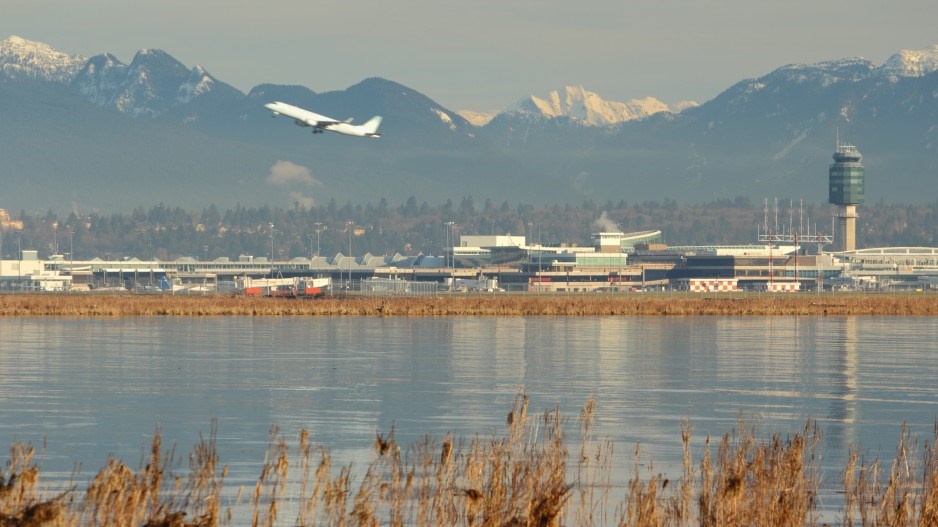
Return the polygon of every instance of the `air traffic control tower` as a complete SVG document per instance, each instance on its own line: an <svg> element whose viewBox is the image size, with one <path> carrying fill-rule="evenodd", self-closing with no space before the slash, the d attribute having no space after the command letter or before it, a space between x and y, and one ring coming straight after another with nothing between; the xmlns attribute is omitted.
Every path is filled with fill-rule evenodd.
<svg viewBox="0 0 938 527"><path fill-rule="evenodd" d="M843 251L852 251L856 249L856 206L864 202L865 189L864 178L864 168L861 162L862 156L855 146L838 144L833 155L834 163L829 166L829 202L839 206L838 219L838 234L840 239L839 248Z"/></svg>

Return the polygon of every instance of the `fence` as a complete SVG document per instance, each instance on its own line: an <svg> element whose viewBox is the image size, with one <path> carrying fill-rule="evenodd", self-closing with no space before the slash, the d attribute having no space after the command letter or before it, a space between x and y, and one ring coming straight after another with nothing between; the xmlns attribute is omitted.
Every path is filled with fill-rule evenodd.
<svg viewBox="0 0 938 527"><path fill-rule="evenodd" d="M361 295L378 297L393 296L415 297L436 296L438 291L439 284L435 282L424 282L387 279L373 278L371 279L361 279L359 288Z"/></svg>

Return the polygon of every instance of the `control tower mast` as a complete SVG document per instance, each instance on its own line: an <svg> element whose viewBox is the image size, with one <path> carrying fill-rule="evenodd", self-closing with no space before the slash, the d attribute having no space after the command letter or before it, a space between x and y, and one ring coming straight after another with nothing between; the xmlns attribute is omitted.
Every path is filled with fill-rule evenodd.
<svg viewBox="0 0 938 527"><path fill-rule="evenodd" d="M856 206L863 203L865 195L865 170L861 163L862 155L855 146L838 143L833 157L834 162L829 169L829 203L839 205L838 218L838 233L840 238L839 249L843 251L854 251L856 247L856 221L857 217Z"/></svg>

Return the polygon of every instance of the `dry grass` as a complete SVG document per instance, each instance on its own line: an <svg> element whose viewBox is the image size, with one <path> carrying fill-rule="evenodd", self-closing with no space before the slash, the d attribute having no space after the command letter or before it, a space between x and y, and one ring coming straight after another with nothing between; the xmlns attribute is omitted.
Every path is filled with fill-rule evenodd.
<svg viewBox="0 0 938 527"><path fill-rule="evenodd" d="M14 443L4 472L0 472L0 527L78 526L151 527L209 527L248 524L254 527L331 525L338 526L596 526L816 526L821 431L810 421L794 436L762 438L741 418L738 427L713 444L708 437L702 460L696 466L691 459L691 428L687 422L680 428L684 449L682 472L674 483L648 465L643 474L639 447L635 449L634 468L621 499L612 500L614 461L612 444L594 437L595 402L589 400L577 419L579 438L569 442L564 435L563 419L557 407L538 416L528 415L526 395L520 393L511 407L504 436L459 440L448 434L441 442L428 437L406 448L394 440L394 431L376 435L372 460L362 474L353 474L350 467L333 467L328 450L314 448L307 431L302 431L294 454L280 432L272 428L267 456L247 505L252 512L233 518L231 510L245 505L240 498L223 501L222 488L227 469L219 467L215 443L215 425L209 438L201 438L188 458L188 476L176 472L182 463L163 447L159 428L154 436L149 456L136 471L111 457L82 492L76 488L57 496L43 497L33 445ZM845 503L841 517L845 526L936 526L938 467L935 458L935 439L924 443L920 462L915 442L904 427L888 475L881 474L878 462L861 465L855 452L844 471ZM290 505L289 517L281 510L285 503Z"/></svg>
<svg viewBox="0 0 938 527"><path fill-rule="evenodd" d="M46 316L51 315L116 317L123 316L392 316L417 317L466 316L629 316L638 315L671 316L713 315L724 316L757 316L784 315L791 316L938 315L938 294L827 294L820 296L809 294L750 294L738 293L713 296L682 294L568 295L533 295L444 296L432 298L329 298L306 300L216 295L204 296L140 295L129 294L97 295L38 294L0 295L0 316Z"/></svg>

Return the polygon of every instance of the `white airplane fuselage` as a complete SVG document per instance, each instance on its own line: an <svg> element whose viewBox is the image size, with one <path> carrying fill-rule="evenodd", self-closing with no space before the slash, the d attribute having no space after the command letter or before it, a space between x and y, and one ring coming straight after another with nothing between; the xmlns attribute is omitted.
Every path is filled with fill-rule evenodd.
<svg viewBox="0 0 938 527"><path fill-rule="evenodd" d="M349 136L378 138L382 135L376 131L382 120L381 116L376 116L361 125L352 125L350 119L346 121L340 121L282 102L274 102L263 105L275 116L282 115L292 118L297 125L303 127L312 127L314 133L320 133L325 130Z"/></svg>

